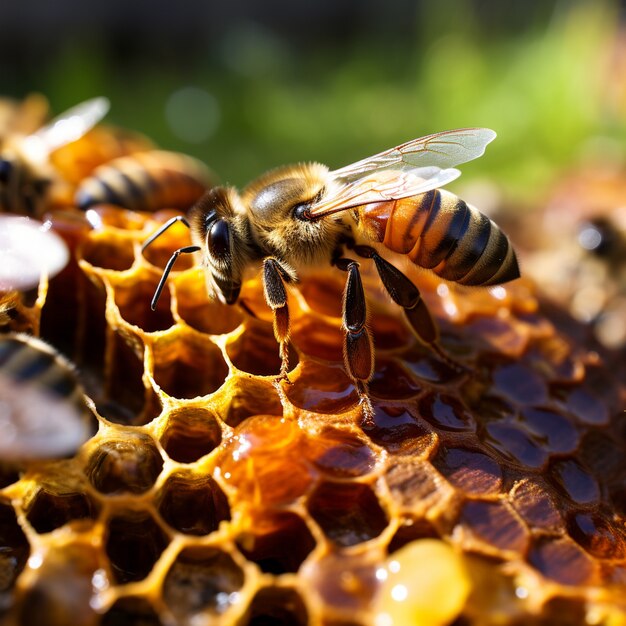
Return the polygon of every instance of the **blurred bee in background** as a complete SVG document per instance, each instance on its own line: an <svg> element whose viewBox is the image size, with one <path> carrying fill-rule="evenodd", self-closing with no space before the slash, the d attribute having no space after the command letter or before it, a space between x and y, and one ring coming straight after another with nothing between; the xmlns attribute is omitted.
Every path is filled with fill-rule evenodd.
<svg viewBox="0 0 626 626"><path fill-rule="evenodd" d="M51 163L51 156L54 151L81 138L105 116L109 109L109 101L105 98L99 97L79 104L32 133L9 132L3 137L0 147L0 211L29 215L41 215L47 207L49 188L55 177L55 171Z"/></svg>
<svg viewBox="0 0 626 626"><path fill-rule="evenodd" d="M93 415L87 405L83 389L72 364L45 342L25 334L9 334L0 337L0 396L2 400L0 411L0 457L5 461L15 462L51 459L73 455L93 434Z"/></svg>
<svg viewBox="0 0 626 626"><path fill-rule="evenodd" d="M288 166L273 170L251 183L240 195L234 188L213 187L191 210L187 218L179 216L168 221L144 243L144 248L178 220L191 228L193 243L174 252L163 273L151 304L154 309L169 273L180 254L199 252L206 274L208 293L228 305L237 301L247 268L262 265L265 298L274 315L274 334L280 346L281 378L287 378L289 328L286 285L296 283L298 273L312 267L329 264L347 273L343 302L344 358L346 370L358 390L367 420L373 414L366 387L374 372L373 340L367 326L366 302L357 257L372 260L390 298L403 309L407 320L419 340L447 359L438 342L438 330L414 282L381 255L384 250L403 255L415 265L432 271L443 279L466 285L487 286L504 283L519 277L516 255L509 241L495 223L452 193L438 189L461 175L453 166L480 157L496 134L480 127L443 132L417 139L335 171L317 163Z"/></svg>
<svg viewBox="0 0 626 626"><path fill-rule="evenodd" d="M194 158L184 154L158 150L150 150L114 159L96 168L91 175L80 183L75 193L75 204L84 211L98 204L114 204L131 210L146 211L155 211L166 208L172 208L185 211L197 201L213 183L213 177L206 165Z"/></svg>

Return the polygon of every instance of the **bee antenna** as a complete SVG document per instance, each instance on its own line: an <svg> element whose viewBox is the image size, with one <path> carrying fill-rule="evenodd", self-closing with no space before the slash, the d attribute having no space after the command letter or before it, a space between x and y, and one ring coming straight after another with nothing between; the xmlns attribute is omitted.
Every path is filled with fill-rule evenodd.
<svg viewBox="0 0 626 626"><path fill-rule="evenodd" d="M152 243L174 224L178 222L182 222L186 227L191 228L189 223L185 216L179 215L181 216L176 216L170 219L166 222L154 233L143 243L141 248L142 252Z"/></svg>
<svg viewBox="0 0 626 626"><path fill-rule="evenodd" d="M189 246L178 249L174 252L168 261L165 267L162 275L160 279L151 302L151 311L155 310L166 281L173 267L173 266L180 254L193 253L202 249L198 246Z"/></svg>

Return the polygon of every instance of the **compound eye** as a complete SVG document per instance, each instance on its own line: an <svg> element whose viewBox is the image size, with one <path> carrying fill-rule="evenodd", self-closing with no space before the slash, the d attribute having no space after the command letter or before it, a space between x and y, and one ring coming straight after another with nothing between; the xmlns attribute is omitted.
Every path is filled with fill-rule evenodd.
<svg viewBox="0 0 626 626"><path fill-rule="evenodd" d="M208 233L207 239L207 243L210 254L216 259L224 259L230 256L231 252L230 245L230 229L228 223L222 219L217 219L212 225Z"/></svg>
<svg viewBox="0 0 626 626"><path fill-rule="evenodd" d="M0 159L0 183L6 183L8 182L13 170L13 165L10 160Z"/></svg>

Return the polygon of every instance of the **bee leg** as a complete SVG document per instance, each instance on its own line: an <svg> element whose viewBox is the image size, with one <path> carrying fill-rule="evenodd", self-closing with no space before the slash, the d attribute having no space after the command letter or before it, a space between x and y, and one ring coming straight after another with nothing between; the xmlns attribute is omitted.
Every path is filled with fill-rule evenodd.
<svg viewBox="0 0 626 626"><path fill-rule="evenodd" d="M347 373L354 382L359 395L366 423L372 423L374 413L368 394L367 384L374 373L373 341L366 323L367 319L366 302L358 262L348 258L340 258L335 261L335 265L340 269L348 273L344 294L342 312L344 331L344 361Z"/></svg>
<svg viewBox="0 0 626 626"><path fill-rule="evenodd" d="M290 327L289 312L285 284L290 282L294 279L289 272L283 267L277 259L268 256L263 263L263 280L265 300L273 312L274 316L273 328L275 337L279 345L281 365L278 381L285 380L290 383L288 376L289 364L288 346Z"/></svg>
<svg viewBox="0 0 626 626"><path fill-rule="evenodd" d="M200 246L188 246L179 249L174 252L168 261L165 267L162 275L160 279L151 302L151 311L155 310L166 281L173 267L173 266L180 254L194 253L200 250Z"/></svg>
<svg viewBox="0 0 626 626"><path fill-rule="evenodd" d="M170 219L166 222L154 233L142 244L141 250L144 250L167 230L173 225L178 222L181 222L190 229L190 225L188 221L185 216L179 215L181 216L176 216Z"/></svg>
<svg viewBox="0 0 626 626"><path fill-rule="evenodd" d="M374 248L362 245L354 246L354 250L359 256L373 260L384 287L394 302L403 308L405 316L418 339L431 349L447 363L459 371L466 371L465 367L447 355L438 343L439 337L438 328L421 296L419 290L407 276L393 265L380 256Z"/></svg>

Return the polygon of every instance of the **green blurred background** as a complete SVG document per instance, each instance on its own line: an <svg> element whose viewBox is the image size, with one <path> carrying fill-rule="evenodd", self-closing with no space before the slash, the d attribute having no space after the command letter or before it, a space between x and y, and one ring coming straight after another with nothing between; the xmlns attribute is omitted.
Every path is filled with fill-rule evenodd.
<svg viewBox="0 0 626 626"><path fill-rule="evenodd" d="M560 1L554 0L389 0L319 0L311 4L284 0L213 2L208 0L80 2L76 0L24 0L3 3L0 20L0 93L18 98L35 90L47 95L56 114L94 95L108 95L113 105L107 120L145 133L163 147L192 153L208 163L225 182L241 185L270 167L299 160L319 160L335 168L417 136L462 126L488 126L500 135L485 157L464 167L464 181L482 179L495 183L511 202L528 203L541 197L559 174L585 159L607 159L620 165L624 158L626 107L626 31L622 28L623 8L617 0Z"/></svg>

